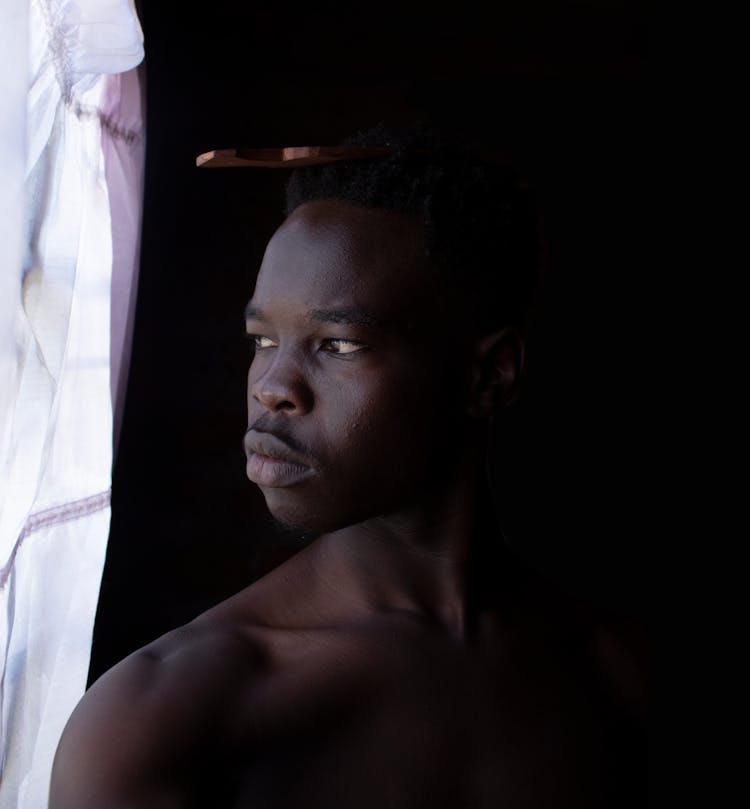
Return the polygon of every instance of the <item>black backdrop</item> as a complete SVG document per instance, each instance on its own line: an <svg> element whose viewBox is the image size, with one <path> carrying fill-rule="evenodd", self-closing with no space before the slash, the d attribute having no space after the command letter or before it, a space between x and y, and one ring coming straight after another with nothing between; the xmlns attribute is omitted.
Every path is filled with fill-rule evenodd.
<svg viewBox="0 0 750 809"><path fill-rule="evenodd" d="M540 327L532 344L528 403L499 426L494 468L509 538L519 551L582 596L631 615L643 615L647 550L653 538L633 517L643 493L642 460L629 447L637 445L637 402L647 400L638 374L643 357L632 337L640 331L634 303L646 290L634 270L644 264L645 146L648 137L646 32L643 14L627 2L528 0L442 7L400 3L311 5L304 12L289 4L215 2L194 13L185 2L146 2L140 11L146 41L147 153L141 272L131 372L122 434L114 471L112 526L95 632L90 679L140 646L243 587L291 551L268 528L260 495L244 478L245 378L248 355L241 315L267 240L282 218L284 170L195 169L195 156L214 147L332 144L381 120L395 125L422 119L482 140L516 160L535 185L547 219L549 270Z"/></svg>

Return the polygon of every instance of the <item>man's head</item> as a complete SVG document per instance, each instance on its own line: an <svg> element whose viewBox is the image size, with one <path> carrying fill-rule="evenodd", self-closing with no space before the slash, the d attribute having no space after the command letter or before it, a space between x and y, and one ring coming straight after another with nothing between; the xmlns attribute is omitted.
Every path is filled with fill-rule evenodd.
<svg viewBox="0 0 750 809"><path fill-rule="evenodd" d="M480 332L511 325L523 331L529 300L538 272L538 240L537 221L529 193L517 171L493 158L487 159L482 151L423 127L394 131L379 127L345 141L344 146L389 146L395 153L380 159L338 162L294 170L287 186L287 216L303 203L323 199L341 199L369 207L411 214L423 225L425 255L434 274L450 286L454 303L467 307L471 324Z"/></svg>
<svg viewBox="0 0 750 809"><path fill-rule="evenodd" d="M483 166L464 153L444 148L427 152L420 140L393 156L373 161L339 163L295 172L288 186L288 217L269 243L247 313L247 331L254 335L255 351L248 382L248 476L260 485L271 513L278 520L317 534L409 507L447 483L476 448L478 423L517 391L523 350L518 328L531 267L531 241L523 258L519 249L521 190L508 172ZM534 223L525 221L528 236Z"/></svg>

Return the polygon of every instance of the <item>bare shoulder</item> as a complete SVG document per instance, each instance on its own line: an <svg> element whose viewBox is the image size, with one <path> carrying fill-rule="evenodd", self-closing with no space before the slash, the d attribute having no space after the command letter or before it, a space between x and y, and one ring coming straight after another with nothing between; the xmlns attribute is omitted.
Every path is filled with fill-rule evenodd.
<svg viewBox="0 0 750 809"><path fill-rule="evenodd" d="M59 744L52 773L50 809L92 809L102 807L184 806L178 791L183 779L174 776L184 763L218 740L240 742L250 725L243 709L249 689L260 666L260 653L247 635L232 625L217 620L208 614L170 633L129 656L104 675L86 693L69 720Z"/></svg>

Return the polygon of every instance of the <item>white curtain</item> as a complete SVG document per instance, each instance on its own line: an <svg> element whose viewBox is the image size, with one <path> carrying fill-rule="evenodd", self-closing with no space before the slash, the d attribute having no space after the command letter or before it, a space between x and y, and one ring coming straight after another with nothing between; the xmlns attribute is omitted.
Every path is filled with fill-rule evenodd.
<svg viewBox="0 0 750 809"><path fill-rule="evenodd" d="M136 284L144 146L139 75L135 68L143 59L142 32L131 0L3 0L0 10L0 400L0 809L41 809L46 806L52 760L61 731L85 687L95 613L108 535L113 433L113 402L122 401Z"/></svg>

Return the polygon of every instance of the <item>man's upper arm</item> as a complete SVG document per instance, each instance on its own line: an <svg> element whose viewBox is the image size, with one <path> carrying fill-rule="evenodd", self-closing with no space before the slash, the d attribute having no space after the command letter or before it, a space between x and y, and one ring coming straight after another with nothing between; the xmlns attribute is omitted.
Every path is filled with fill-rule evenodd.
<svg viewBox="0 0 750 809"><path fill-rule="evenodd" d="M183 629L132 655L101 678L82 699L65 728L53 765L49 809L124 809L128 807L163 809L185 806L189 786L180 774L188 757L209 738L222 735L233 695L238 699L252 667L247 645L234 636Z"/></svg>

